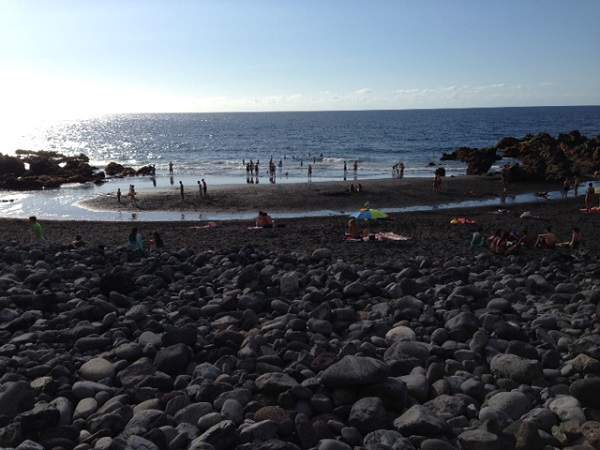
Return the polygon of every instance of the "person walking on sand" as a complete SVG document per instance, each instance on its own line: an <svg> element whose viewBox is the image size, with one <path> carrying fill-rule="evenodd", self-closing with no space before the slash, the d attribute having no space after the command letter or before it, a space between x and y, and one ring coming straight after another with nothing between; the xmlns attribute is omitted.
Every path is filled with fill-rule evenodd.
<svg viewBox="0 0 600 450"><path fill-rule="evenodd" d="M203 195L205 197L207 197L207 184L204 178L200 181L202 181L202 185Z"/></svg>
<svg viewBox="0 0 600 450"><path fill-rule="evenodd" d="M171 174L172 176L173 172L173 163L171 160L169 163L169 174Z"/></svg>
<svg viewBox="0 0 600 450"><path fill-rule="evenodd" d="M589 183L586 191L585 202L587 213L590 213L593 206L595 193L594 188L592 183Z"/></svg>
<svg viewBox="0 0 600 450"><path fill-rule="evenodd" d="M179 187L180 192L180 196L182 201L184 200L184 187L182 181L179 181L180 189Z"/></svg>
<svg viewBox="0 0 600 450"><path fill-rule="evenodd" d="M44 240L43 231L41 224L37 220L36 216L32 216L28 218L31 224L34 240L37 242Z"/></svg>
<svg viewBox="0 0 600 450"><path fill-rule="evenodd" d="M120 204L121 202L121 197L122 195L120 187L119 189L118 187L116 195L118 203Z"/></svg>

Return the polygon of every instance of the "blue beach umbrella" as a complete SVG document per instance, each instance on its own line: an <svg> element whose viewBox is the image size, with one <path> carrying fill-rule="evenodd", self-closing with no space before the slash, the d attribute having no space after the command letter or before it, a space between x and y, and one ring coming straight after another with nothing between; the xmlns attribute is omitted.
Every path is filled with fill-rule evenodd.
<svg viewBox="0 0 600 450"><path fill-rule="evenodd" d="M363 220L370 221L388 218L388 215L384 212L380 210L368 208L362 208L362 209L350 215L358 220Z"/></svg>

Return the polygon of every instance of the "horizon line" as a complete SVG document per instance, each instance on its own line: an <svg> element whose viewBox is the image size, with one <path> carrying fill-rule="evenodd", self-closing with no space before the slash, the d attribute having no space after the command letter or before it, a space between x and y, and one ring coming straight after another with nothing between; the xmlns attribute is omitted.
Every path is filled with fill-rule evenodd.
<svg viewBox="0 0 600 450"><path fill-rule="evenodd" d="M97 115L153 114L240 114L281 113L309 113L332 112L381 112L404 111L419 111L454 110L485 109L513 109L536 108L555 108L559 107L566 108L589 107L600 107L600 104L578 104L576 105L535 105L513 106L481 106L459 107L433 107L429 108L425 107L419 108L393 108L339 109L304 109L260 110L234 111L230 110L210 111L149 111L143 112L139 111L121 112L108 112L98 113Z"/></svg>

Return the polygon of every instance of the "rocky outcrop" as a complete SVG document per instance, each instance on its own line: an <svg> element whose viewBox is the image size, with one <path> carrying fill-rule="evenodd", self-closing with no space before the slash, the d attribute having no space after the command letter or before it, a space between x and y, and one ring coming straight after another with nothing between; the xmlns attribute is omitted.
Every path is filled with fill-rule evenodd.
<svg viewBox="0 0 600 450"><path fill-rule="evenodd" d="M462 161L467 163L467 174L483 174L487 172L495 161L505 158L512 158L519 161L507 164L503 171L508 181L541 181L562 182L565 178L569 179L577 176L583 178L598 177L600 169L600 136L588 138L576 130L568 133L560 134L556 138L546 133L526 136L520 139L513 137L502 138L494 147L482 149L463 147L451 153L444 153L441 159Z"/></svg>
<svg viewBox="0 0 600 450"><path fill-rule="evenodd" d="M108 176L118 177L137 176L151 176L155 174L155 170L154 166L148 165L140 168L136 170L132 167L124 166L118 163L114 162L109 162L106 167L105 171Z"/></svg>
<svg viewBox="0 0 600 450"><path fill-rule="evenodd" d="M520 166L516 168L510 167L510 178L515 181L526 180L543 180L559 182L565 179L576 176L583 177L594 177L600 169L600 136L589 139L576 131L565 134L561 134L556 138L544 133L533 136L528 136L509 146L504 149L504 156L520 159Z"/></svg>
<svg viewBox="0 0 600 450"><path fill-rule="evenodd" d="M0 155L0 189L27 190L33 190L58 187L66 183L101 182L104 178L104 172L98 172L94 167L90 166L88 157L82 154L75 156L67 156L56 152L42 151L16 150L16 156L6 156Z"/></svg>
<svg viewBox="0 0 600 450"><path fill-rule="evenodd" d="M467 175L481 175L487 173L496 160L497 161L502 158L496 154L496 148L479 149L467 147L462 147L451 153L444 153L441 159L444 160L456 160L468 163L467 164Z"/></svg>

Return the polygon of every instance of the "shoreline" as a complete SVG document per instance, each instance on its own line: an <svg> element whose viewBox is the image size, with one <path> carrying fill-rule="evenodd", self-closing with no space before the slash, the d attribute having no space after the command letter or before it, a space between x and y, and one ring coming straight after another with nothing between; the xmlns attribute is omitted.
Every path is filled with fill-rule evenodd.
<svg viewBox="0 0 600 450"><path fill-rule="evenodd" d="M137 207L130 205L125 195L119 205L114 195L108 194L80 202L78 206L89 210L112 212L116 211L127 212L160 211L243 213L265 210L272 213L309 212L318 210L343 211L359 209L366 204L375 208L399 208L413 206L441 205L471 200L480 200L500 197L503 189L499 176L466 176L444 178L443 193L433 193L431 180L426 178L378 179L285 184L238 185L220 186L213 189L209 186L207 198L200 197L197 189L186 189L184 200L181 200L178 186L157 192L140 191L137 197ZM560 186L547 183L515 183L510 185L508 192L509 196L540 191L556 190ZM362 192L356 193L349 192L350 184L362 185Z"/></svg>

